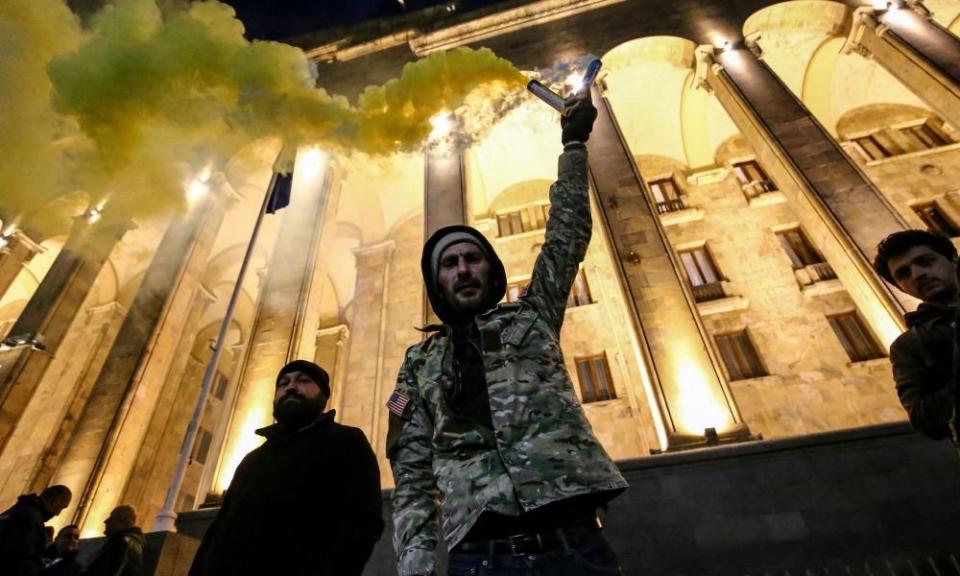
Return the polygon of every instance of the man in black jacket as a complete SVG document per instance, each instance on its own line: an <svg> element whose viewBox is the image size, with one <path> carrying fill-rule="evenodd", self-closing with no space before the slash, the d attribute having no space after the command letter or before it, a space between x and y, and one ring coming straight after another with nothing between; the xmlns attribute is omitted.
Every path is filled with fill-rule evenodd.
<svg viewBox="0 0 960 576"><path fill-rule="evenodd" d="M44 489L40 495L30 494L19 496L17 503L0 515L0 574L7 576L32 576L40 573L42 566L42 554L46 545L44 523L57 515L69 505L72 496L71 492L66 486L56 485Z"/></svg>
<svg viewBox="0 0 960 576"><path fill-rule="evenodd" d="M899 397L914 428L932 438L941 439L950 436L957 440L954 430L955 398L954 365L956 341L956 321L958 301L957 250L949 239L926 231L907 230L891 234L879 244L874 266L879 275L905 293L922 301L917 310L906 315L908 330L899 336L891 346L890 356Z"/></svg>
<svg viewBox="0 0 960 576"><path fill-rule="evenodd" d="M120 505L114 509L104 523L105 527L104 532L107 538L102 547L91 561L83 575L88 576L138 576L143 557L145 542L145 537L140 527L136 526L136 513L133 507L128 505Z"/></svg>
<svg viewBox="0 0 960 576"><path fill-rule="evenodd" d="M260 574L332 576L359 576L383 530L380 476L377 460L363 432L334 422L334 411L323 412L330 393L328 374L312 362L297 360L285 366L278 374L273 413L277 423L256 432L267 439L265 443L248 454L238 466L219 513L204 537L190 571L191 576L226 576L240 574Z"/></svg>

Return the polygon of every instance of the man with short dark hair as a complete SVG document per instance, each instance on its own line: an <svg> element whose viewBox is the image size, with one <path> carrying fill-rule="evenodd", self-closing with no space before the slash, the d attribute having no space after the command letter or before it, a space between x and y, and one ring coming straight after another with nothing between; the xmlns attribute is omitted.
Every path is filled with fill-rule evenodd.
<svg viewBox="0 0 960 576"><path fill-rule="evenodd" d="M215 520L205 534L190 571L191 576L228 576L238 574L259 574L331 576L360 576L383 529L379 466L375 456L362 430L335 423L335 411L323 412L330 395L329 376L319 365L303 360L296 360L286 365L277 376L273 413L277 423L257 431L267 442L246 455L238 467Z"/></svg>
<svg viewBox="0 0 960 576"><path fill-rule="evenodd" d="M145 537L140 527L136 526L137 517L134 508L128 505L120 505L113 509L108 517L104 522L104 533L107 538L103 545L91 561L84 573L85 576L137 576L142 562L145 543Z"/></svg>
<svg viewBox="0 0 960 576"><path fill-rule="evenodd" d="M559 159L558 181L550 189L551 209L544 240L526 293L515 302L498 304L506 292L506 273L492 246L477 229L452 225L435 232L424 245L421 269L430 303L443 325L424 327L430 338L409 348L388 406L390 414L387 448L396 485L393 497L396 552L399 576L435 574L434 552L442 535L449 550L449 574L585 576L620 574L618 562L602 533L597 512L628 485L593 433L564 365L559 344L568 296L592 234L585 145L597 113L587 96L571 100L561 122L564 151Z"/></svg>
<svg viewBox="0 0 960 576"><path fill-rule="evenodd" d="M69 524L60 529L53 542L44 553L44 568L42 572L42 576L79 576L82 571L82 567L77 560L80 535L80 527L75 524Z"/></svg>
<svg viewBox="0 0 960 576"><path fill-rule="evenodd" d="M65 485L54 485L43 490L40 495L30 494L22 495L12 507L0 514L0 574L15 576L32 576L38 574L42 567L42 555L46 542L44 523L56 516L71 503L72 493Z"/></svg>
<svg viewBox="0 0 960 576"><path fill-rule="evenodd" d="M955 400L954 364L956 356L956 322L958 302L957 250L949 239L926 231L908 230L891 234L879 244L873 267L881 277L907 294L921 300L919 307L904 317L909 328L891 345L890 356L899 397L915 429L934 439L941 439L950 436L957 440L954 428Z"/></svg>

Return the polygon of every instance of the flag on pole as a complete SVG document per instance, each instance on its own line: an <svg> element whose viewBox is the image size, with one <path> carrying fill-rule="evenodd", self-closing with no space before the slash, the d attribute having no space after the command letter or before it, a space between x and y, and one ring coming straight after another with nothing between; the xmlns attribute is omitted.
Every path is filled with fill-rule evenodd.
<svg viewBox="0 0 960 576"><path fill-rule="evenodd" d="M284 143L273 167L273 172L269 186L269 198L266 213L272 214L281 209L285 208L290 202L294 169L297 147Z"/></svg>

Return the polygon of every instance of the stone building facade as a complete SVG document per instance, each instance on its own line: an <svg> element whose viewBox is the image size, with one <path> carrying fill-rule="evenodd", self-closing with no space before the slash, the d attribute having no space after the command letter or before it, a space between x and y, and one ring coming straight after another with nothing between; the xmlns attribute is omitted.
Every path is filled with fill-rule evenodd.
<svg viewBox="0 0 960 576"><path fill-rule="evenodd" d="M569 303L562 336L565 359L597 435L615 459L625 460L704 446L786 438L904 420L885 355L915 303L889 289L868 267L877 241L897 229L926 227L960 239L960 0L891 3L815 0L789 1L518 0L460 14L455 3L390 21L294 39L318 65L321 86L353 98L366 85L394 78L406 61L455 46L487 46L527 71L592 52L605 62L593 96L601 113L589 145L594 235ZM187 213L172 219L98 228L95 219L80 217L58 237L38 238L21 231L5 236L0 263L0 329L7 340L0 354L0 509L20 494L53 483L67 483L77 496L57 523L80 522L86 535L96 534L110 509L121 502L135 505L148 528L162 505L205 369L276 154L277 142L256 142L239 154L211 182L210 193ZM406 347L422 338L416 328L430 319L418 267L424 236L446 223L464 222L484 231L505 262L513 299L523 290L540 246L560 147L557 115L532 98L499 118L483 139L468 146L377 159L300 149L291 208L267 219L228 334L228 343L204 412L177 506L181 512L217 502L241 457L258 443L253 430L269 423L275 373L290 358L314 359L331 373L338 420L365 430L381 460L384 487L393 485L384 454L388 398Z"/></svg>

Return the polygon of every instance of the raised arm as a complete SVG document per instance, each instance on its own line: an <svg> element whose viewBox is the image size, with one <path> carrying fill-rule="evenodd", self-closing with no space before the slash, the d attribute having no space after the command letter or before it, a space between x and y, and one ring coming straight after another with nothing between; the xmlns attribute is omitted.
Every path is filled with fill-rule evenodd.
<svg viewBox="0 0 960 576"><path fill-rule="evenodd" d="M561 117L564 151L559 158L558 179L550 188L551 206L543 244L534 268L531 281L524 299L535 306L558 335L562 326L569 293L587 249L592 231L592 224L588 191L586 143L597 115L587 92L582 97L568 100L569 113Z"/></svg>

